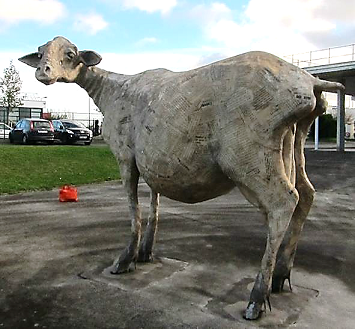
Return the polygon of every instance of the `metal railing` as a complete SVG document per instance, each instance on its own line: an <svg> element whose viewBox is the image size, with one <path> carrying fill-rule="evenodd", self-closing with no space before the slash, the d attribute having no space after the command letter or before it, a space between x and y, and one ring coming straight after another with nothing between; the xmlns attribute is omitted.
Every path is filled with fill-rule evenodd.
<svg viewBox="0 0 355 329"><path fill-rule="evenodd" d="M303 68L313 66L332 64L353 61L355 61L355 44L351 44L349 45L341 46L323 49L300 53L284 56L284 59L295 65Z"/></svg>

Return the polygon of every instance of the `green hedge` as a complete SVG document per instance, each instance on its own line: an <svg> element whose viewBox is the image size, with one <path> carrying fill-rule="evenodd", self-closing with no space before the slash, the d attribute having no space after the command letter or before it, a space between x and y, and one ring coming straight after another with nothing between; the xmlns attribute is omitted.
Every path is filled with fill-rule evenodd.
<svg viewBox="0 0 355 329"><path fill-rule="evenodd" d="M325 114L319 117L319 138L324 138L322 139L331 138L336 138L337 130L337 123L336 119L334 119L332 115L328 114ZM313 123L310 130L309 136L314 139L314 134L315 124Z"/></svg>

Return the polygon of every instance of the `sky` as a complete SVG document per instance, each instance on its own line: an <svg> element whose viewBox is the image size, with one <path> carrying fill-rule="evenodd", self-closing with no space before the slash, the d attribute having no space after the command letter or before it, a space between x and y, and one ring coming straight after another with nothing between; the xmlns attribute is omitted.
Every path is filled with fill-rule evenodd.
<svg viewBox="0 0 355 329"><path fill-rule="evenodd" d="M189 70L234 55L253 50L262 50L280 56L355 43L355 0L222 0L218 1L200 0L10 0L0 0L0 77L12 59L23 81L22 93L35 93L47 99L47 108L51 111L59 111L88 112L89 98L81 88L74 84L57 83L46 87L34 78L34 69L16 60L21 56L37 51L37 47L59 35L66 37L81 50L95 50L104 58L98 66L107 70L125 74L135 74L148 69L165 68L175 71Z"/></svg>

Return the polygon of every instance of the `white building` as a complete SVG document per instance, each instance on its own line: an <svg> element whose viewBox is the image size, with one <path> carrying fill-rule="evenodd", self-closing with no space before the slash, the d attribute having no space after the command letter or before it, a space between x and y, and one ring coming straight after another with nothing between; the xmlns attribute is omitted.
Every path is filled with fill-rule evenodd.
<svg viewBox="0 0 355 329"><path fill-rule="evenodd" d="M45 111L46 105L46 99L35 94L26 94L21 94L22 100L22 105L11 109L10 113L8 108L0 105L0 122L7 123L12 126L19 120L23 118L42 118Z"/></svg>

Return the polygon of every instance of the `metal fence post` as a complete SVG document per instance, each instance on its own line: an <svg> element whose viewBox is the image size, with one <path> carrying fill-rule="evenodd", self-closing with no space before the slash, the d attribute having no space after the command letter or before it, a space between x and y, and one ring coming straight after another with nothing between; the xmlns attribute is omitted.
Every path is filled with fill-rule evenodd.
<svg viewBox="0 0 355 329"><path fill-rule="evenodd" d="M314 149L317 150L319 149L319 118L318 116L315 120L315 142Z"/></svg>
<svg viewBox="0 0 355 329"><path fill-rule="evenodd" d="M345 91L343 90L339 90L337 94L338 95L337 100L338 104L337 109L337 151L341 152L345 151Z"/></svg>

